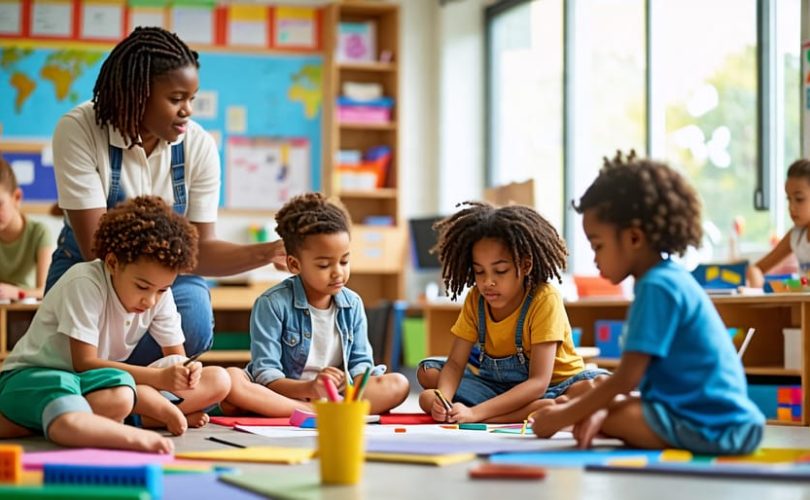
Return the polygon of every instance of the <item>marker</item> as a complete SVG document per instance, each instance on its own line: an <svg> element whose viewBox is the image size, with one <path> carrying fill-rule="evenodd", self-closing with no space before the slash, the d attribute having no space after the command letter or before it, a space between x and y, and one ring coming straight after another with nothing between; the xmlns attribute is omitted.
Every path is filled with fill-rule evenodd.
<svg viewBox="0 0 810 500"><path fill-rule="evenodd" d="M247 446L221 439L216 437L210 436L209 436L205 438L205 439L210 441L219 443L238 448L247 448Z"/></svg>
<svg viewBox="0 0 810 500"><path fill-rule="evenodd" d="M325 376L321 377L323 385L324 384L328 399L332 402L339 402L340 398L337 390L332 380Z"/></svg>
<svg viewBox="0 0 810 500"><path fill-rule="evenodd" d="M448 412L452 410L452 406L450 402L444 396L439 389L434 389L434 392L436 396Z"/></svg>

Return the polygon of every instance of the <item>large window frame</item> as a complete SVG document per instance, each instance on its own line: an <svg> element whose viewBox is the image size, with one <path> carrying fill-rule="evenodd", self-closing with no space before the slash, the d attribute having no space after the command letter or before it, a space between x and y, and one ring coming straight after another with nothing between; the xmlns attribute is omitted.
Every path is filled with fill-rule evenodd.
<svg viewBox="0 0 810 500"><path fill-rule="evenodd" d="M782 184L785 166L779 145L784 141L785 129L781 126L783 95L779 94L784 91L782 70L777 57L778 43L776 21L776 0L757 0L757 160L756 187L750 196L755 210L770 212L774 227L782 234L786 230L784 198ZM587 7L581 0L563 0L563 88L562 146L562 170L563 182L562 233L567 241L574 242L579 229L577 216L567 204L578 194L573 192L575 172L576 93L574 84L577 78L575 59L577 39L574 23L575 9ZM513 9L536 0L503 0L485 9L485 76L484 131L485 185L491 188L496 177L493 162L493 130L492 31L494 23L498 18ZM647 156L662 157L663 131L660 107L656 101L654 80L657 61L652 49L654 33L653 18L654 0L645 0L645 46L646 72L644 85L645 99L645 141ZM576 271L577 252L585 249L570 245L569 267ZM807 4L802 3L802 20L807 13ZM802 27L802 36L806 34L806 28ZM804 137L803 131L799 131L799 136Z"/></svg>

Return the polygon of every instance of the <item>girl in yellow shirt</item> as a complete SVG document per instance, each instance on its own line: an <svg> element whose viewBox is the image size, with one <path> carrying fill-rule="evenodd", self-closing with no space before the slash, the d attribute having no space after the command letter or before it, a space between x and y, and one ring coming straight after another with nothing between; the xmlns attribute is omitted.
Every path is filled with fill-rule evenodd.
<svg viewBox="0 0 810 500"><path fill-rule="evenodd" d="M560 293L547 282L552 278L560 279L560 271L564 269L567 253L565 244L551 224L530 207L514 205L498 208L479 202L467 202L460 211L437 223L438 243L434 249L442 265L442 275L445 286L454 300L468 286L476 285L466 296L464 307L451 331L455 338L447 359L426 359L419 364L418 379L425 391L420 394L420 407L441 422L520 422L534 411L560 397L566 398L591 388L596 378L608 374L603 370L585 370L583 361L574 349L570 327ZM433 389L437 389L451 402L448 409ZM473 362L473 367L466 366L469 358Z"/></svg>

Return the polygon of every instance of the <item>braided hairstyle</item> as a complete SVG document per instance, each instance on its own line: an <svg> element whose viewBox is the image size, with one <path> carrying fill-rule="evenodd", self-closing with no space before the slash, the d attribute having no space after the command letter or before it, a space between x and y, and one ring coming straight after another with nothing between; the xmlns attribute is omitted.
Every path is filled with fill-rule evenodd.
<svg viewBox="0 0 810 500"><path fill-rule="evenodd" d="M2 189L9 193L14 193L18 187L18 184L13 170L7 161L0 154L0 189Z"/></svg>
<svg viewBox="0 0 810 500"><path fill-rule="evenodd" d="M275 219L277 224L276 231L283 240L287 254L297 256L307 236L319 234L331 234L343 232L350 233L349 217L345 209L335 201L330 200L320 193L305 193L292 198L277 212Z"/></svg>
<svg viewBox="0 0 810 500"><path fill-rule="evenodd" d="M130 144L130 147L138 142L141 123L154 79L171 71L191 65L199 69L198 53L193 51L175 34L158 27L136 27L128 37L115 46L103 64L93 90L93 105L96 116L96 121L99 126L109 125L118 130Z"/></svg>
<svg viewBox="0 0 810 500"><path fill-rule="evenodd" d="M532 266L526 277L525 286L530 289L546 282L553 277L561 282L560 271L565 269L567 253L566 245L552 225L536 211L527 206L513 205L497 208L484 202L468 201L457 205L465 208L433 225L438 234L437 244L430 251L438 256L442 266L442 279L453 300L467 287L475 284L475 276L472 263L472 249L475 243L485 238L499 239L510 252L516 265L526 259L531 260Z"/></svg>
<svg viewBox="0 0 810 500"><path fill-rule="evenodd" d="M159 196L140 196L126 200L104 214L94 235L93 252L103 260L110 253L114 254L118 262L124 265L134 262L140 258L145 258L178 272L185 272L196 266L198 247L198 234L196 229L186 218L175 213Z"/></svg>
<svg viewBox="0 0 810 500"><path fill-rule="evenodd" d="M635 227L643 231L655 252L682 255L689 245L700 246L702 237L701 212L701 203L695 190L680 174L665 164L653 160L636 158L636 152L632 150L625 158L619 150L613 159L604 158L604 164L597 178L585 192L578 205L572 202L573 208L580 214L589 209L596 209L598 218L603 222L616 225L620 229Z"/></svg>

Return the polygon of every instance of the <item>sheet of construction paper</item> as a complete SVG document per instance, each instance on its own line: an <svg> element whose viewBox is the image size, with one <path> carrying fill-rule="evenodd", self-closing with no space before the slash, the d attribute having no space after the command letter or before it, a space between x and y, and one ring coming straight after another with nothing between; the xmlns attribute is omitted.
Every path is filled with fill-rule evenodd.
<svg viewBox="0 0 810 500"><path fill-rule="evenodd" d="M164 476L164 499L174 499L215 500L257 500L265 497L219 481L217 474L172 474Z"/></svg>
<svg viewBox="0 0 810 500"><path fill-rule="evenodd" d="M627 466L623 465L595 464L586 466L586 470L590 472L623 472L635 474L643 473L669 475L680 475L725 478L765 479L810 481L810 468L805 467L764 465L718 464L709 464L659 462L648 464L644 466Z"/></svg>
<svg viewBox="0 0 810 500"><path fill-rule="evenodd" d="M473 453L460 453L433 455L419 454L406 454L375 452L367 452L365 455L365 461L403 463L442 466L465 462L474 460L477 456Z"/></svg>
<svg viewBox="0 0 810 500"><path fill-rule="evenodd" d="M810 453L810 449L771 448L762 448L749 455L733 456L720 456L715 459L717 463L769 463L773 464L782 463L806 463L806 457Z"/></svg>
<svg viewBox="0 0 810 500"><path fill-rule="evenodd" d="M196 460L209 460L218 461L272 463L294 464L306 462L310 460L314 454L314 449L304 448L262 447L249 447L247 448L229 448L227 449L177 453L176 456L180 458Z"/></svg>
<svg viewBox="0 0 810 500"><path fill-rule="evenodd" d="M44 464L101 465L142 465L154 463L166 463L174 461L174 456L169 454L153 454L129 451L87 448L67 449L37 452L27 452L23 454L23 466L27 469L41 469Z"/></svg>
<svg viewBox="0 0 810 500"><path fill-rule="evenodd" d="M384 425L388 424L401 425L419 425L436 424L437 422L429 415L422 413L404 413L400 414L386 414L380 415L379 423Z"/></svg>
<svg viewBox="0 0 810 500"><path fill-rule="evenodd" d="M658 450L638 450L616 448L618 449L557 450L511 453L500 453L490 456L489 460L494 463L508 463L538 465L549 467L584 467L588 465L602 465L617 461L624 463L629 461L643 463L658 462L662 452Z"/></svg>
<svg viewBox="0 0 810 500"><path fill-rule="evenodd" d="M305 437L317 437L317 429L306 429L298 427L292 427L288 426L284 427L276 426L246 426L239 424L234 427L235 430L270 438L282 438Z"/></svg>
<svg viewBox="0 0 810 500"><path fill-rule="evenodd" d="M413 439L368 437L366 447L366 452L377 452L411 454L424 454L433 455L457 453L472 453L480 455L488 455L503 452L529 452L548 449L548 442L543 440L514 437L499 436L506 439L498 439L498 436L487 433L480 433L493 439L456 440L440 441L435 439L427 440L425 436L420 436L421 439Z"/></svg>
<svg viewBox="0 0 810 500"><path fill-rule="evenodd" d="M320 498L323 490L317 472L308 474L286 472L282 474L269 472L252 473L233 474L227 474L220 476L220 481L260 494L264 497L285 500L307 500Z"/></svg>
<svg viewBox="0 0 810 500"><path fill-rule="evenodd" d="M248 426L290 426L289 418L285 417L276 418L258 417L231 417L215 416L210 418L210 422L215 424L233 428L237 425Z"/></svg>

